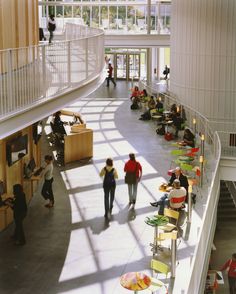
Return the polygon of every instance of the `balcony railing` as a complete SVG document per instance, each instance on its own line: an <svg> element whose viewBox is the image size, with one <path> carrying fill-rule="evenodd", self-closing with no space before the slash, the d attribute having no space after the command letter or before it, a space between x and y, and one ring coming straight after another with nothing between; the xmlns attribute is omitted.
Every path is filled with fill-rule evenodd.
<svg viewBox="0 0 236 294"><path fill-rule="evenodd" d="M48 15L54 13L57 25L57 33L59 34L64 31L65 24L69 22L70 23L80 24L103 29L106 34L122 34L126 33L137 34L147 34L148 30L148 25L150 25L150 34L170 34L171 6L169 2L163 3L156 1L150 4L150 11L146 1L85 1L65 3L61 1L48 2L40 1L39 12L39 18L40 26L47 32L47 21Z"/></svg>
<svg viewBox="0 0 236 294"><path fill-rule="evenodd" d="M222 145L226 141L221 141L218 133L214 131L209 120L193 109L181 103L178 98L168 94L162 93L161 94L164 98L164 104L165 108L169 108L173 104L181 105L185 112L187 119L188 125L197 136L199 140L198 134L204 134L207 142L214 157L214 168L212 171L212 179L210 184L209 182L209 187L203 186L202 190L206 195L206 201L203 215L201 219L201 223L197 229L197 239L193 256L191 258L190 268L185 277L185 282L182 293L188 293L197 294L204 293L206 279L209 262L209 258L214 235L215 231L218 200L219 198L220 176L220 171L219 166L222 153L221 151ZM155 93L160 94L156 89L151 86L146 85L144 82L140 82L140 88L146 88L149 93ZM221 137L227 136L225 134L221 134ZM196 120L196 124L192 122Z"/></svg>
<svg viewBox="0 0 236 294"><path fill-rule="evenodd" d="M76 89L99 76L102 72L104 67L104 33L102 30L71 24L66 27L67 41L63 41L52 43L51 45L47 44L23 48L0 50L0 121L7 117L26 110L36 105L55 98L57 96L69 91Z"/></svg>

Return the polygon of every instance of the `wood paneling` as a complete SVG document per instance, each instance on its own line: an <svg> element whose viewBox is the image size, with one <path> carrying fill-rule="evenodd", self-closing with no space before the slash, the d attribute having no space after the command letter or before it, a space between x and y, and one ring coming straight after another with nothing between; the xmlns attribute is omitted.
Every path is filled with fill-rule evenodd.
<svg viewBox="0 0 236 294"><path fill-rule="evenodd" d="M23 47L27 47L31 45L38 45L38 0L0 0L0 49L16 48ZM16 62L18 65L18 67L24 65L25 63L32 62L26 55L26 52L18 54L16 58ZM16 67L14 63L14 68Z"/></svg>
<svg viewBox="0 0 236 294"><path fill-rule="evenodd" d="M18 183L22 184L25 192L27 201L30 201L33 195L34 187L35 189L34 183L30 180L24 180L24 164L28 164L31 158L34 158L37 165L40 166L41 160L41 145L40 140L37 145L34 143L33 138L32 126L29 126L21 131L14 134L13 135L2 140L0 140L0 180L3 181L6 188L6 193L5 197L12 196L12 189L14 184ZM9 167L6 158L6 142L11 140L15 138L21 134L22 135L28 134L28 151L26 155L22 158L10 166ZM12 210L4 207L0 211L0 231L6 227L13 219Z"/></svg>

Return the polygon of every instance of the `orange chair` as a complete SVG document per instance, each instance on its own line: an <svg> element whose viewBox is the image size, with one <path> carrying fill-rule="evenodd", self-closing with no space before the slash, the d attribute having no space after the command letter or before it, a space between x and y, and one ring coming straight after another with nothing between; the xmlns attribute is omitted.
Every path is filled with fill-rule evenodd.
<svg viewBox="0 0 236 294"><path fill-rule="evenodd" d="M195 157L197 152L199 151L199 147L195 148L193 148L188 150L188 153L185 154L185 156Z"/></svg>

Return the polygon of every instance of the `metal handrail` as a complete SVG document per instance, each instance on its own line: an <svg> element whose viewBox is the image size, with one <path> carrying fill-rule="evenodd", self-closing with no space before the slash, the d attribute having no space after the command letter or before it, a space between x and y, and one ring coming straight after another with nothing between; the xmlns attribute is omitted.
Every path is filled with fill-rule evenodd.
<svg viewBox="0 0 236 294"><path fill-rule="evenodd" d="M164 106L168 108L171 104L175 103L184 107L189 125L192 129L196 128L195 134L205 134L208 143L210 144L211 150L214 156L216 165L213 174L211 185L208 191L206 207L202 219L202 223L197 236L197 240L193 256L191 260L190 272L186 273L185 285L183 287L183 293L190 293L195 294L204 293L204 290L208 267L211 245L213 241L216 223L217 213L217 206L219 197L220 181L220 171L219 167L221 155L221 142L219 133L213 130L208 119L198 112L186 105L181 103L179 99L175 96L171 96L171 93L157 93L164 97ZM146 89L149 94L153 93L153 87L147 85L144 81L140 81L140 87L146 88ZM193 123L193 118L195 118L197 122L196 127ZM154 92L157 92L155 88Z"/></svg>
<svg viewBox="0 0 236 294"><path fill-rule="evenodd" d="M34 106L53 99L57 96L76 89L97 78L103 72L104 66L104 33L101 29L90 28L74 24L70 24L66 29L65 33L71 29L74 33L64 41L54 42L51 44L44 43L39 45L19 48L13 48L0 51L0 122L12 115L20 113Z"/></svg>

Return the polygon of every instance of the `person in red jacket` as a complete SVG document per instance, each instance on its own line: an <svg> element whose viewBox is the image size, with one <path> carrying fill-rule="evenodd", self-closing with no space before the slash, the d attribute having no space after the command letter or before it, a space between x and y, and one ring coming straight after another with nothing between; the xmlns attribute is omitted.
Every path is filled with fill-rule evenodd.
<svg viewBox="0 0 236 294"><path fill-rule="evenodd" d="M135 205L137 196L137 189L138 183L140 180L142 176L142 167L140 163L135 159L135 154L131 153L129 155L129 161L125 163L124 170L125 173L126 171L126 182L128 185L129 201L129 205L133 204L133 206Z"/></svg>
<svg viewBox="0 0 236 294"><path fill-rule="evenodd" d="M110 62L108 65L108 72L107 70L108 74L107 81L107 85L105 86L109 87L109 81L111 80L114 86L116 86L116 84L113 77L113 68Z"/></svg>
<svg viewBox="0 0 236 294"><path fill-rule="evenodd" d="M227 269L228 269L228 280L230 292L230 294L236 294L236 253L233 253L232 256L232 258L227 261L222 267L220 270L223 271Z"/></svg>

